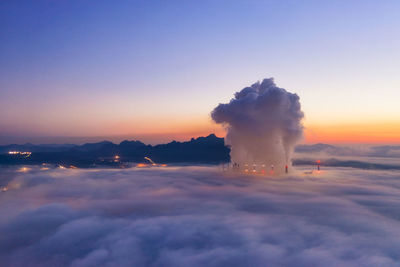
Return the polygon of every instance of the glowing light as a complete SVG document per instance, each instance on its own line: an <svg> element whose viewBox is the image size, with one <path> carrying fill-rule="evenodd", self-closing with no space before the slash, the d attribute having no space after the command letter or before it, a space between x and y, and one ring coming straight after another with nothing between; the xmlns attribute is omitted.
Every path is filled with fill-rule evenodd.
<svg viewBox="0 0 400 267"><path fill-rule="evenodd" d="M21 167L20 170L19 168L17 172L27 172L32 169L25 167Z"/></svg>
<svg viewBox="0 0 400 267"><path fill-rule="evenodd" d="M77 169L77 167L72 165L70 165L70 168L73 169Z"/></svg>
<svg viewBox="0 0 400 267"><path fill-rule="evenodd" d="M248 173L249 171L248 166L249 166L246 162L244 165L245 167L244 172Z"/></svg>
<svg viewBox="0 0 400 267"><path fill-rule="evenodd" d="M113 162L119 162L120 158L120 156L119 155L115 155L113 158Z"/></svg>
<svg viewBox="0 0 400 267"><path fill-rule="evenodd" d="M1 191L4 192L8 191L8 187L6 186L5 186L1 188Z"/></svg>
<svg viewBox="0 0 400 267"><path fill-rule="evenodd" d="M148 160L154 167L156 164L155 162L148 157L144 157L144 159Z"/></svg>
<svg viewBox="0 0 400 267"><path fill-rule="evenodd" d="M27 157L31 156L32 152L23 151L25 152L17 151L9 151L8 154L13 155L21 155Z"/></svg>
<svg viewBox="0 0 400 267"><path fill-rule="evenodd" d="M62 169L66 169L66 167L62 165L59 165L59 168Z"/></svg>
<svg viewBox="0 0 400 267"><path fill-rule="evenodd" d="M135 166L139 168L147 167L150 165L143 163L139 163Z"/></svg>

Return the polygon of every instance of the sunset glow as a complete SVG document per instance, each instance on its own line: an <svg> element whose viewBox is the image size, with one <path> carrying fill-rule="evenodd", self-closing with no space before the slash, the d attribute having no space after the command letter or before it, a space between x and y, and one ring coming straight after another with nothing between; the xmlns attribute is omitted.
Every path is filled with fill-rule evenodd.
<svg viewBox="0 0 400 267"><path fill-rule="evenodd" d="M306 143L334 143L338 144L343 143L355 143L378 144L396 144L400 143L400 123L385 122L381 123L348 124L328 125L314 125L306 126L305 133L305 139Z"/></svg>
<svg viewBox="0 0 400 267"><path fill-rule="evenodd" d="M94 14L83 4L49 3L22 5L10 2L4 5L3 12L6 23L2 45L0 107L0 144L19 143L83 143L89 141L139 139L149 143L169 142L174 139L184 140L213 133L224 137L224 130L210 121L210 112L217 104L229 101L233 93L265 76L275 77L280 86L298 94L305 114L306 143L320 142L349 143L400 143L400 126L398 105L400 81L396 71L400 69L399 36L398 6L387 3L378 5L337 2L322 3L312 0L302 8L277 2L268 4L267 1L226 5L213 3L202 14L203 4L182 7L177 3L159 6L148 3L97 6ZM83 13L77 18L71 18L79 9ZM53 21L60 16L64 16L59 25ZM98 15L105 13L109 15L109 21ZM281 20L287 13L291 14L290 19ZM275 10L266 16L264 10ZM20 16L8 14L26 14Z"/></svg>
<svg viewBox="0 0 400 267"><path fill-rule="evenodd" d="M0 266L119 267L231 267L368 266L391 267L400 265L400 0L305 0L243 0L163 1L1 0L0 8Z"/></svg>

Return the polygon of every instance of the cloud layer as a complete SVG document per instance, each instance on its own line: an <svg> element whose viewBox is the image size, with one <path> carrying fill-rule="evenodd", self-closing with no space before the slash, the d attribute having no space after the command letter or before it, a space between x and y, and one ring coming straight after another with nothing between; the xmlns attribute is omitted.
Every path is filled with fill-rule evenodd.
<svg viewBox="0 0 400 267"><path fill-rule="evenodd" d="M347 145L337 146L319 143L320 144L306 145L298 145L294 151L300 154L327 155L333 156L368 157L393 158L400 158L400 146L388 145L382 146L360 145Z"/></svg>
<svg viewBox="0 0 400 267"><path fill-rule="evenodd" d="M398 172L339 169L328 169L318 174L305 176L300 171L289 176L272 177L248 176L226 173L211 167L183 167L185 168L106 170L52 170L48 171L32 170L27 173L18 173L10 169L0 171L9 176L8 191L0 193L0 262L2 266L73 266L319 266L398 266L400 259L400 184Z"/></svg>

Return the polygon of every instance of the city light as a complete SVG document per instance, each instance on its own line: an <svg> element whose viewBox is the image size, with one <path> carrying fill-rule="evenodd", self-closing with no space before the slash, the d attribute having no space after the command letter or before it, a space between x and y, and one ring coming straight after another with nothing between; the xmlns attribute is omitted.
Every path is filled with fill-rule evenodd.
<svg viewBox="0 0 400 267"><path fill-rule="evenodd" d="M22 151L9 151L8 154L13 155L21 155L27 157L31 156L32 152L24 151L20 152Z"/></svg>

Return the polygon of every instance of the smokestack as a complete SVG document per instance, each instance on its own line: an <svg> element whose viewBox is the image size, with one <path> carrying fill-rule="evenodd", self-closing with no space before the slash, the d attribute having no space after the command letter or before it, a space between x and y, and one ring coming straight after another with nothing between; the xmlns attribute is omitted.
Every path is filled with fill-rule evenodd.
<svg viewBox="0 0 400 267"><path fill-rule="evenodd" d="M215 122L223 125L227 130L226 142L231 148L231 160L238 163L253 162L256 164L264 164L280 166L291 165L290 158L296 144L302 139L303 131L302 120L304 116L301 107L298 95L289 92L276 86L272 78L269 78L247 87L236 93L229 103L223 104L219 104L211 113L212 118ZM283 172L283 168L277 168L277 172Z"/></svg>

